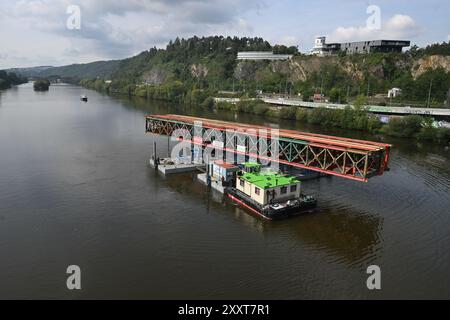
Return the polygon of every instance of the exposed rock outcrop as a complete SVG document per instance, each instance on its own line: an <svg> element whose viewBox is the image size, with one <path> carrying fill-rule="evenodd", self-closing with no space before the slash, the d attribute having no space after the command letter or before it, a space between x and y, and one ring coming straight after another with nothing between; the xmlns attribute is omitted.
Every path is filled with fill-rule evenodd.
<svg viewBox="0 0 450 320"><path fill-rule="evenodd" d="M434 55L430 55L432 56L427 56L418 60L414 62L411 72L414 79L418 77L429 69L435 70L441 66L446 72L450 72L450 56Z"/></svg>
<svg viewBox="0 0 450 320"><path fill-rule="evenodd" d="M159 85L165 82L169 76L167 72L164 70L160 68L155 67L148 71L143 74L142 79L145 83L153 85Z"/></svg>
<svg viewBox="0 0 450 320"><path fill-rule="evenodd" d="M208 74L209 70L208 69L205 65L201 64L192 64L190 68L192 76L196 78L205 78Z"/></svg>

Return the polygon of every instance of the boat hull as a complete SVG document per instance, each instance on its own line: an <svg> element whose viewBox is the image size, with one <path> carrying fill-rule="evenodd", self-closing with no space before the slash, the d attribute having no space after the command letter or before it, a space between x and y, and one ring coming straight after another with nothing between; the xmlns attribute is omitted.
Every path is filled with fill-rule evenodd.
<svg viewBox="0 0 450 320"><path fill-rule="evenodd" d="M317 200L307 196L302 195L301 197L291 202L294 204L281 206L277 210L271 206L262 206L251 199L243 193L238 190L234 188L227 188L225 192L230 199L254 214L267 220L275 220L284 219L296 216L306 212L311 212L317 205Z"/></svg>

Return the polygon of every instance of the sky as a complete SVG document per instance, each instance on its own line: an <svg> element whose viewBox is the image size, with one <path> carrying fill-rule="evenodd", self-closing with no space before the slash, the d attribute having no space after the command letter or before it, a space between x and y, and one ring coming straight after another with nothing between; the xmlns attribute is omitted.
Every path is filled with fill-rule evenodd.
<svg viewBox="0 0 450 320"><path fill-rule="evenodd" d="M299 46L300 51L307 52L313 47L315 36L327 36L327 42L342 42L363 40L388 39L411 40L412 44L423 46L432 43L450 41L450 0L381 0L377 1L339 0L332 1L320 0L131 0L21 0L17 1L3 0L0 4L0 69L49 65L54 66L130 57L155 46L161 48L176 37L207 36L212 35L262 37L271 43Z"/></svg>

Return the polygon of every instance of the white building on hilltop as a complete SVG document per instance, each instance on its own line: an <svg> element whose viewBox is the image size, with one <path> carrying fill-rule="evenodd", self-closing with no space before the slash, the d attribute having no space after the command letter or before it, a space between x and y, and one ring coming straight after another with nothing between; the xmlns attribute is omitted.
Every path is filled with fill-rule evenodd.
<svg viewBox="0 0 450 320"><path fill-rule="evenodd" d="M293 55L287 54L274 54L273 52L263 51L246 51L242 52L238 52L237 59L238 60L271 60L269 61L278 60L287 60L291 59Z"/></svg>
<svg viewBox="0 0 450 320"><path fill-rule="evenodd" d="M337 54L340 49L340 44L338 43L326 43L326 37L322 36L316 38L314 47L311 51L310 54L321 56L331 55L333 54Z"/></svg>

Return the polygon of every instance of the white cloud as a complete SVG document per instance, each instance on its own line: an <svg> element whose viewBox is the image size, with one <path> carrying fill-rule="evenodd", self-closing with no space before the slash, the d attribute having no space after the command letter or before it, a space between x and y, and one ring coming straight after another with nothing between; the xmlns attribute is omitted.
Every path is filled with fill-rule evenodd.
<svg viewBox="0 0 450 320"><path fill-rule="evenodd" d="M246 12L258 9L265 4L257 0L131 0L127 1L119 0L100 1L84 0L22 0L14 2L0 2L0 38L8 38L12 40L3 42L9 46L8 51L17 51L24 55L28 52L45 55L49 52L62 58L67 63L88 61L92 59L111 59L127 57L154 46L163 47L168 41L177 37L190 37L194 35L222 34L227 35L247 35L253 33L252 25L244 18ZM65 22L69 16L66 12L67 7L75 3L81 7L81 30L68 30ZM42 50L35 51L31 43L39 43L38 38L47 40L51 36L55 41L47 42ZM13 39L10 31L15 29L14 33L20 34L21 41Z"/></svg>
<svg viewBox="0 0 450 320"><path fill-rule="evenodd" d="M282 37L279 44L282 44L288 46L298 46L300 41L299 40L296 36L287 35Z"/></svg>
<svg viewBox="0 0 450 320"><path fill-rule="evenodd" d="M240 18L237 24L238 28L245 32L253 32L253 28L249 23L247 20Z"/></svg>
<svg viewBox="0 0 450 320"><path fill-rule="evenodd" d="M416 37L421 33L421 29L410 16L397 14L392 17L383 24L381 24L381 28L379 29L368 28L367 26L359 27L339 27L328 36L328 42L339 42L356 41L382 39L403 39L407 40Z"/></svg>

